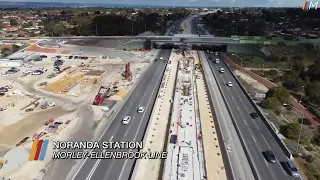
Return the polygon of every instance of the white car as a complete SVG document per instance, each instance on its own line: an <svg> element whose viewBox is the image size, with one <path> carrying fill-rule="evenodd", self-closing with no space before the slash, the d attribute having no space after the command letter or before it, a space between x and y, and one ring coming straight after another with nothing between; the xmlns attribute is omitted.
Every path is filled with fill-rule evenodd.
<svg viewBox="0 0 320 180"><path fill-rule="evenodd" d="M215 55L218 55L218 52L215 52Z"/></svg>
<svg viewBox="0 0 320 180"><path fill-rule="evenodd" d="M0 74L0 76L7 77L5 76L9 76L9 74Z"/></svg>
<svg viewBox="0 0 320 180"><path fill-rule="evenodd" d="M224 73L225 72L224 68L221 68L220 71L222 73Z"/></svg>
<svg viewBox="0 0 320 180"><path fill-rule="evenodd" d="M129 124L129 123L131 119L131 117L129 116L125 116L122 120L122 124L126 125Z"/></svg>
<svg viewBox="0 0 320 180"><path fill-rule="evenodd" d="M232 87L233 86L232 82L229 81L227 84L227 86Z"/></svg>
<svg viewBox="0 0 320 180"><path fill-rule="evenodd" d="M26 74L29 74L33 72L33 70L27 70L22 73Z"/></svg>
<svg viewBox="0 0 320 180"><path fill-rule="evenodd" d="M43 73L47 71L47 69L45 68L39 68L39 70L43 72Z"/></svg>
<svg viewBox="0 0 320 180"><path fill-rule="evenodd" d="M137 111L139 112L137 113L143 113L145 109L145 108L141 106L142 107L139 107Z"/></svg>
<svg viewBox="0 0 320 180"><path fill-rule="evenodd" d="M41 75L43 73L40 71L36 71L38 70L34 71L30 74L33 75Z"/></svg>
<svg viewBox="0 0 320 180"><path fill-rule="evenodd" d="M163 57L160 57L160 60L163 60Z"/></svg>
<svg viewBox="0 0 320 180"><path fill-rule="evenodd" d="M49 102L48 101L47 106L52 107L56 106L57 105L53 102Z"/></svg>

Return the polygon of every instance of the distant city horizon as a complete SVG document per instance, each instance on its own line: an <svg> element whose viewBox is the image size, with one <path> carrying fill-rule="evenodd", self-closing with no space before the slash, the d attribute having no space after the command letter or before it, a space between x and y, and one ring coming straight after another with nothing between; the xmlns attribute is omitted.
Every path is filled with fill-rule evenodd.
<svg viewBox="0 0 320 180"><path fill-rule="evenodd" d="M80 0L76 2L70 2L71 0L62 2L58 0L54 0L44 1L40 0L36 1L14 1L0 0L0 4L1 8L37 8L60 7L77 7L81 6L98 7L171 7L204 8L217 8L221 7L223 8L232 7L247 8L254 7L263 7L270 8L274 7L287 8L297 8L301 7L303 1L297 0L291 0L293 3L285 3L284 0L272 1L274 0L250 0L246 1L242 0L229 0L222 2L219 0L185 0L185 3L177 2L179 0L164 0L160 2L155 2L151 3L146 0L137 0L129 2L129 0L124 0L120 3L114 0L107 2L101 2L98 0L94 0L89 3L86 1Z"/></svg>

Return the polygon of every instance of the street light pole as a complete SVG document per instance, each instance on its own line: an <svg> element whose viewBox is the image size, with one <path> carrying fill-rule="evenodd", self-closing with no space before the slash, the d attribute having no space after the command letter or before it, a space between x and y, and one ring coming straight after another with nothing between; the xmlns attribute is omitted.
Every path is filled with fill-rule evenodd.
<svg viewBox="0 0 320 180"><path fill-rule="evenodd" d="M302 130L302 126L304 122L304 115L305 114L301 113L302 115L302 119L300 124L300 128L298 140L297 144L296 153L298 153L300 142ZM301 103L302 97L302 93L300 97L299 103ZM302 92L304 90L304 86L302 86Z"/></svg>
<svg viewBox="0 0 320 180"><path fill-rule="evenodd" d="M302 98L302 94L304 91L304 86L302 86L302 93L300 94L300 98L299 103L301 103Z"/></svg>
<svg viewBox="0 0 320 180"><path fill-rule="evenodd" d="M300 128L298 140L297 144L296 153L298 153L300 142L302 130L302 126L304 121L304 116L302 113L302 119L300 124Z"/></svg>

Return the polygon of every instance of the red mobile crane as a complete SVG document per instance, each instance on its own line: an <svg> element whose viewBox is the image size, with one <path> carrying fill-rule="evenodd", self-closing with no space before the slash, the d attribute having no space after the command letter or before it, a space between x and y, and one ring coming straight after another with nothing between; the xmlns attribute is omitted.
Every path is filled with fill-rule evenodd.
<svg viewBox="0 0 320 180"><path fill-rule="evenodd" d="M110 90L110 88L107 88L103 86L102 85L99 89L99 90L96 96L95 97L94 102L93 100L93 105L99 105L103 102L106 97L106 95Z"/></svg>
<svg viewBox="0 0 320 180"><path fill-rule="evenodd" d="M126 79L130 80L132 76L132 74L130 70L130 63L127 63L125 66L125 70L122 74L122 76Z"/></svg>

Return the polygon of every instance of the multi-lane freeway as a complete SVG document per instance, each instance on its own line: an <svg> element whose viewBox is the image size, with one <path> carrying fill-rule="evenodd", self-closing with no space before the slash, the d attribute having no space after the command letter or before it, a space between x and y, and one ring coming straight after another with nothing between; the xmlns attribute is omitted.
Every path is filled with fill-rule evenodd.
<svg viewBox="0 0 320 180"><path fill-rule="evenodd" d="M277 180L296 179L288 174L285 170L280 162L284 162L288 160L288 159L262 120L261 117L257 119L253 119L250 115L250 113L255 112L255 109L239 85L229 69L220 57L215 55L216 54L207 53L207 57L213 58L209 62L213 73L217 79L217 81L222 91L222 95L225 97L227 105L230 108L231 114L235 121L235 126L237 126L244 142L247 150L252 161L254 167L257 171L258 177L262 180ZM262 152L267 150L272 150L277 158L277 163L273 164L267 162L263 156ZM229 81L233 83L233 88L226 85ZM214 62L216 58L220 59L220 63L216 64ZM219 70L222 68L226 69L224 73L220 73Z"/></svg>
<svg viewBox="0 0 320 180"><path fill-rule="evenodd" d="M104 133L99 141L112 141L116 142L131 141L139 142L143 141L143 138L153 107L166 65L167 64L160 61L154 61L127 99L120 110L115 117L108 128ZM87 159L78 170L72 180L128 180L135 160L123 159L111 159L107 160L101 159L97 160L93 159ZM171 52L171 50L161 50L156 58L158 59L161 57L168 60ZM122 119L126 116L131 116L131 122L127 125L121 124ZM137 109L141 106L145 106L145 111L142 113L137 113Z"/></svg>

